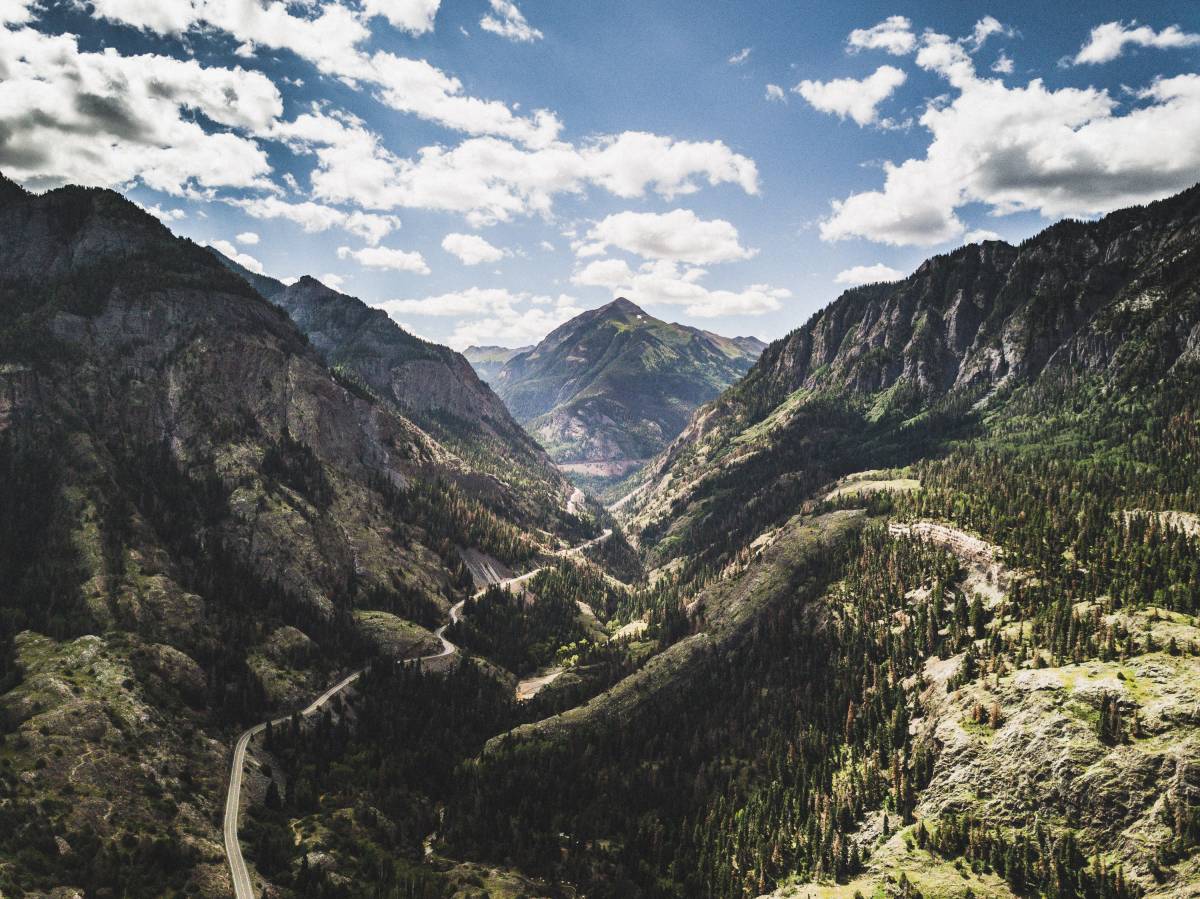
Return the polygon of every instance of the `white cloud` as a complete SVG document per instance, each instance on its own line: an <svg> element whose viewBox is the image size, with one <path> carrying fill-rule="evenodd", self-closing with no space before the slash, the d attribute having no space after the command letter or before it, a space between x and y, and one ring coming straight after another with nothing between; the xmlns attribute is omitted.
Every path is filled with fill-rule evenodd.
<svg viewBox="0 0 1200 899"><path fill-rule="evenodd" d="M999 74L1011 74L1014 70L1014 65L1013 61L1003 50L991 67L991 70Z"/></svg>
<svg viewBox="0 0 1200 899"><path fill-rule="evenodd" d="M1200 34L1184 32L1176 25L1170 25L1158 32L1148 26L1138 26L1135 21L1127 24L1117 21L1102 24L1092 29L1088 39L1074 58L1074 64L1096 64L1107 63L1120 57L1129 45L1162 49L1180 48L1200 45Z"/></svg>
<svg viewBox="0 0 1200 899"><path fill-rule="evenodd" d="M562 294L557 298L512 292L506 289L470 287L465 290L420 298L391 300L377 304L398 321L407 316L451 317L460 319L447 343L451 346L460 349L473 344L523 345L537 341L558 326L583 311L574 298Z"/></svg>
<svg viewBox="0 0 1200 899"><path fill-rule="evenodd" d="M556 137L562 125L553 114L545 110L536 110L531 117L518 116L506 104L496 101L484 101L465 94L461 82L424 61L405 58L378 51L371 59L371 74L380 87L377 98L391 107L469 134L489 134L502 136L536 146L546 145Z"/></svg>
<svg viewBox="0 0 1200 899"><path fill-rule="evenodd" d="M483 30L491 32L511 40L522 42L529 42L543 38L541 31L529 25L523 14L512 0L489 0L491 11L496 15L486 14L480 21L480 26Z"/></svg>
<svg viewBox="0 0 1200 899"><path fill-rule="evenodd" d="M663 259L696 264L707 264L752 258L758 251L740 246L737 229L726 220L701 220L690 209L676 209L664 214L624 212L608 216L593 226L585 239L575 248L578 256L601 255L611 246L651 259Z"/></svg>
<svg viewBox="0 0 1200 899"><path fill-rule="evenodd" d="M894 15L871 27L852 31L847 40L848 51L853 52L866 49L880 49L892 55L907 55L916 47L916 38L912 31L912 23L906 16Z"/></svg>
<svg viewBox="0 0 1200 899"><path fill-rule="evenodd" d="M356 250L346 246L340 246L336 252L339 259L353 259L363 266L426 275L431 272L420 253L381 247L369 247Z"/></svg>
<svg viewBox="0 0 1200 899"><path fill-rule="evenodd" d="M260 238L258 234L254 232L247 231L236 235L235 240L239 243L245 245L256 245L260 242Z"/></svg>
<svg viewBox="0 0 1200 899"><path fill-rule="evenodd" d="M341 289L345 282L345 280L342 276L335 273L324 273L318 280L326 286L336 291Z"/></svg>
<svg viewBox="0 0 1200 899"><path fill-rule="evenodd" d="M205 27L226 32L239 43L240 56L253 54L257 46L290 51L314 65L320 71L354 85L362 81L377 88L376 98L387 106L469 134L495 134L535 145L553 140L562 125L546 110L535 111L532 117L519 116L506 103L479 99L466 94L460 81L425 61L401 57L385 51L366 52L361 47L371 36L362 16L380 14L421 27L432 0L374 0L362 14L338 2L324 3L315 17L293 14L286 3L257 0L92 0L95 16L170 36Z"/></svg>
<svg viewBox="0 0 1200 899"><path fill-rule="evenodd" d="M546 240L540 241L540 248L545 251L552 252L556 250L554 244Z"/></svg>
<svg viewBox="0 0 1200 899"><path fill-rule="evenodd" d="M877 107L905 82L906 76L902 70L886 65L878 68L873 74L862 80L847 78L823 82L811 80L803 80L792 90L799 94L817 110L838 115L842 119L850 117L860 126L876 123L878 116Z"/></svg>
<svg viewBox="0 0 1200 899"><path fill-rule="evenodd" d="M986 229L976 229L967 232L963 238L964 243L968 244L1001 239L1001 235L994 231Z"/></svg>
<svg viewBox="0 0 1200 899"><path fill-rule="evenodd" d="M253 218L264 219L285 219L298 224L307 233L317 233L337 227L357 236L372 245L376 245L388 234L400 227L400 220L394 216L373 214L356 211L348 213L335 208L310 201L291 203L270 196L262 198L228 200Z"/></svg>
<svg viewBox="0 0 1200 899"><path fill-rule="evenodd" d="M410 207L463 213L473 226L486 225L524 215L549 215L555 194L579 193L592 184L623 198L639 197L651 190L668 199L698 190L700 178L712 185L735 182L750 194L758 191L755 162L731 151L723 142L689 142L637 131L602 137L582 146L557 141L541 148L522 147L497 138L472 138L454 147L426 146L413 160L394 156L357 119L349 116L312 113L302 115L283 129L295 149L314 152L318 164L311 176L315 196L332 203L350 202L379 209Z"/></svg>
<svg viewBox="0 0 1200 899"><path fill-rule="evenodd" d="M884 186L832 202L832 214L820 226L825 241L859 237L890 244L927 246L962 237L966 229L956 211L969 203L983 203L995 215L1034 210L1046 217L1094 215L1167 196L1192 184L1200 167L1200 75L1190 74L1157 80L1134 96L1141 102L1118 115L1118 103L1105 90L1091 87L1050 90L1039 79L1011 89L998 79L980 78L960 43L936 34L926 36L916 62L947 80L958 96L929 102L919 121L932 136L924 157L884 166Z"/></svg>
<svg viewBox="0 0 1200 899"><path fill-rule="evenodd" d="M398 29L415 34L423 34L433 30L434 22L441 0L364 0L363 6L364 13L369 16L379 15L387 19L389 23Z"/></svg>
<svg viewBox="0 0 1200 899"><path fill-rule="evenodd" d="M30 9L33 0L0 0L0 24L25 24L33 19L33 14Z"/></svg>
<svg viewBox="0 0 1200 899"><path fill-rule="evenodd" d="M261 262L252 256L241 252L231 242L224 240L215 240L210 245L236 263L257 274L264 274L265 270Z"/></svg>
<svg viewBox="0 0 1200 899"><path fill-rule="evenodd" d="M731 315L756 315L778 310L782 300L791 296L790 291L763 284L753 284L740 291L711 290L700 283L707 275L705 268L683 267L673 261L661 260L647 262L634 271L624 260L605 259L593 261L572 276L572 283L608 288L614 295L624 295L646 305L682 305L688 314L703 318Z"/></svg>
<svg viewBox="0 0 1200 899"><path fill-rule="evenodd" d="M471 266L498 261L506 256L506 251L495 246L479 236L459 233L452 233L446 235L441 244L443 250L458 258L465 265Z"/></svg>
<svg viewBox="0 0 1200 899"><path fill-rule="evenodd" d="M746 62L749 58L752 52L752 48L746 47L736 53L730 56L727 61L729 65L740 65Z"/></svg>
<svg viewBox="0 0 1200 899"><path fill-rule="evenodd" d="M769 101L782 102L786 102L786 95L782 87L776 84L768 83L765 88L765 98Z"/></svg>
<svg viewBox="0 0 1200 899"><path fill-rule="evenodd" d="M157 204L151 205L136 203L144 210L157 218L165 224L169 222L179 221L187 217L186 212L178 208L164 209Z"/></svg>
<svg viewBox="0 0 1200 899"><path fill-rule="evenodd" d="M991 15L986 15L976 22L970 41L973 51L981 48L990 36L997 34L1011 37L1014 33L1012 29L1004 25Z"/></svg>
<svg viewBox="0 0 1200 899"><path fill-rule="evenodd" d="M0 28L0 135L0 165L7 175L37 190L71 182L110 187L127 186L138 180L154 190L177 196L207 192L219 187L266 187L270 167L264 152L244 133L262 131L282 112L282 100L273 83L261 74L237 68L204 67L197 62L149 54L125 57L109 52L82 52L73 35L49 36L29 28ZM215 125L207 130L194 120L197 112Z"/></svg>
<svg viewBox="0 0 1200 899"><path fill-rule="evenodd" d="M855 266L840 272L834 278L835 283L852 286L881 282L890 282L901 280L905 273L881 263L871 265L863 265Z"/></svg>
<svg viewBox="0 0 1200 899"><path fill-rule="evenodd" d="M262 49L290 51L352 87L365 87L384 103L473 136L456 145L434 144L407 159L396 155L358 118L324 105L282 122L282 97L263 74L150 55L122 57L114 51L81 54L73 36L50 37L29 29L0 28L0 134L12 133L0 146L0 167L35 190L71 181L127 188L137 182L169 194L213 198L221 188L252 188L263 195L227 199L257 218L285 218L312 232L340 227L376 245L400 222L376 212L335 209L340 203L381 211L405 207L459 212L477 226L534 214L549 216L555 196L599 187L626 199L653 192L668 199L711 185L734 183L756 194L759 180L754 162L719 141L688 141L642 132L602 135L576 145L556 139L562 125L549 111L518 112L516 106L469 96L460 81L426 62L363 49L371 16L388 15L419 31L421 10L436 14L434 0L392 0L350 4L248 0L97 0L87 7L98 17L174 38L217 32L231 36L243 55ZM315 156L311 194L298 203L286 202L262 143L280 141L295 152ZM14 23L27 15L27 5L11 11L0 5L0 22ZM292 192L301 190L289 171L279 176Z"/></svg>

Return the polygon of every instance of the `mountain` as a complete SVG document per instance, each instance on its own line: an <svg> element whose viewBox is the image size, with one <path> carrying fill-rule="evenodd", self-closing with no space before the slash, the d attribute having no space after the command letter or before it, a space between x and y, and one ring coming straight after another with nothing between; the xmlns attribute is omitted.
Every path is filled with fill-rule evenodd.
<svg viewBox="0 0 1200 899"><path fill-rule="evenodd" d="M1200 187L1090 222L1064 221L1017 246L988 241L930 259L905 281L852 289L763 353L751 373L697 413L681 436L651 464L621 511L665 595L645 616L663 648L642 668L585 704L491 738L444 819L450 844L571 882L596 895L812 896L1175 897L1200 890L1200 729L1191 710L1200 680Z"/></svg>
<svg viewBox="0 0 1200 899"><path fill-rule="evenodd" d="M730 532L752 540L760 523L784 517L820 483L857 469L903 464L934 448L949 429L970 424L972 411L1000 410L1019 387L1067 377L1088 378L1108 390L1137 390L1195 359L1200 349L1190 285L1200 270L1194 248L1200 229L1200 190L1193 189L1168 200L1117 212L1095 222L1064 221L1015 247L993 240L929 259L904 281L851 289L796 330L767 348L742 382L699 411L678 439L649 466L622 511L648 546L662 542L672 552L706 551L719 543L728 553Z"/></svg>
<svg viewBox="0 0 1200 899"><path fill-rule="evenodd" d="M516 419L538 438L565 471L604 478L626 474L662 448L683 428L696 407L719 393L749 369L763 345L753 338L729 339L697 329L657 320L623 297L600 308L583 313L553 331L536 346L509 359L491 382Z"/></svg>
<svg viewBox="0 0 1200 899"><path fill-rule="evenodd" d="M36 196L0 179L0 655L0 891L21 895L81 883L100 895L231 894L218 825L233 729L306 704L332 680L377 656L405 658L425 653L449 606L473 589L460 547L514 568L592 532L554 506L562 481L459 355L414 340L310 280L274 297L325 321L308 339L284 311L194 243L174 237L154 218L111 191L67 187ZM512 456L510 484L458 454L406 415L438 422L448 406ZM340 344L322 339L344 325L359 337L337 364L388 365L377 381L326 365ZM534 484L518 484L515 471L543 472ZM424 404L403 401L418 389L435 396ZM518 495L547 487L549 502Z"/></svg>
<svg viewBox="0 0 1200 899"><path fill-rule="evenodd" d="M412 337L359 302L313 282L253 281L111 192L67 187L36 196L0 179L0 889L5 895L228 896L233 892L220 824L233 757L241 770L239 840L255 896L355 896L846 897L1165 899L1200 892L1200 187L1092 222L1065 221L1016 246L988 241L930 259L907 280L852 289L765 351L745 376L698 410L617 509L629 539L581 506L458 354ZM578 347L654 347L633 304L618 304ZM457 649L441 664L399 664L434 652L440 625ZM576 344L547 346L565 369Z"/></svg>
<svg viewBox="0 0 1200 899"><path fill-rule="evenodd" d="M555 530L573 491L540 447L513 419L501 401L479 377L464 356L444 346L427 342L406 332L382 310L334 290L306 275L290 285L250 272L210 247L209 251L290 316L332 370L384 400L471 465L480 476L471 487L505 503L529 521L539 519L542 526Z"/></svg>
<svg viewBox="0 0 1200 899"><path fill-rule="evenodd" d="M504 364L515 356L532 350L534 346L527 346L516 348L510 348L498 346L469 346L462 353L472 365L481 378L490 383L497 377Z"/></svg>

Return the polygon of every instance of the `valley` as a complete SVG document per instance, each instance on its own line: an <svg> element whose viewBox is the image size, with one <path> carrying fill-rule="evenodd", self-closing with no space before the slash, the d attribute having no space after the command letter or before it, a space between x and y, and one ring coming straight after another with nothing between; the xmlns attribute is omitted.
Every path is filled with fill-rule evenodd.
<svg viewBox="0 0 1200 899"><path fill-rule="evenodd" d="M761 350L652 319L626 299L592 310L504 360L489 346L490 381L461 354L414 336L381 311L310 276L285 284L180 238L114 192L69 187L38 194L0 183L0 354L0 579L0 887L6 895L361 897L962 897L1168 897L1194 893L1200 861L1200 541L1200 409L1200 194L1196 189L1088 222L1062 221L1017 246L989 239L930 259L906 279L850 289L796 330Z"/></svg>

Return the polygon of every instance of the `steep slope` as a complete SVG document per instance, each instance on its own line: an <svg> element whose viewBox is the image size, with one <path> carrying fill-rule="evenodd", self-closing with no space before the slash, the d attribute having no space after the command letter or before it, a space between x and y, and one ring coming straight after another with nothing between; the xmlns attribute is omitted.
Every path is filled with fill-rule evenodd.
<svg viewBox="0 0 1200 899"><path fill-rule="evenodd" d="M504 365L514 357L532 350L534 346L527 346L516 348L510 348L498 346L470 346L463 351L463 355L472 365L481 378L491 384L499 374Z"/></svg>
<svg viewBox="0 0 1200 899"><path fill-rule="evenodd" d="M677 592L675 642L646 667L584 706L491 739L446 819L456 851L514 860L527 871L566 879L594 895L841 897L1191 896L1200 891L1200 732L1193 710L1200 697L1200 426L1200 190L1091 223L1063 222L1018 247L988 243L931 260L906 282L851 291L767 352L751 374L697 416L627 505L643 515L642 545L664 565L654 575ZM865 511L856 536L797 557L797 536L855 508ZM741 641L719 639L731 611L744 615ZM904 470L862 470L899 461Z"/></svg>
<svg viewBox="0 0 1200 899"><path fill-rule="evenodd" d="M493 385L513 413L549 450L552 457L568 471L608 477L625 474L666 445L682 429L695 408L715 396L749 369L761 344L752 338L729 339L696 329L657 320L623 297L601 308L585 312L556 329L531 350L509 359L496 377Z"/></svg>
<svg viewBox="0 0 1200 899"><path fill-rule="evenodd" d="M212 253L266 297L284 309L332 369L386 401L469 463L481 476L472 487L509 506L516 514L553 531L565 526L566 505L572 490L539 445L516 423L503 404L460 353L408 334L381 309L372 308L358 299L333 290L307 275L290 285L248 271L210 248Z"/></svg>
<svg viewBox="0 0 1200 899"><path fill-rule="evenodd" d="M759 527L785 515L822 483L848 471L905 463L938 444L948 434L977 420L971 410L999 410L1014 390L1043 376L1086 373L1115 388L1151 382L1165 375L1180 358L1194 358L1200 338L1190 292L1200 269L1195 247L1200 230L1200 189L1194 188L1169 200L1114 213L1097 222L1064 221L1015 247L993 240L932 258L903 282L865 286L847 292L800 328L768 347L750 373L732 389L698 412L681 436L629 488L638 491L621 509L648 546L657 544L663 557L706 549L733 532L751 540Z"/></svg>
<svg viewBox="0 0 1200 899"><path fill-rule="evenodd" d="M17 895L73 885L120 895L230 892L215 822L225 768L227 727L309 696L337 672L371 657L374 632L394 618L431 626L471 583L455 547L471 546L517 568L551 541L501 501L473 498L476 470L358 383L336 377L284 312L190 241L176 239L153 218L112 192L69 187L36 196L0 179L0 646L0 782L0 889Z"/></svg>

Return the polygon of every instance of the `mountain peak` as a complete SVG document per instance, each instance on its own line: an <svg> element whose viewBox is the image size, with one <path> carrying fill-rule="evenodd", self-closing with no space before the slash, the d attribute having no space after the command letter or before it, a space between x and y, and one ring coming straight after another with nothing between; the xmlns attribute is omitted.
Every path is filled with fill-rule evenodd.
<svg viewBox="0 0 1200 899"><path fill-rule="evenodd" d="M530 351L512 355L497 369L494 359L472 362L490 365L489 376L514 416L551 449L551 457L566 470L600 483L625 475L659 451L684 428L693 410L714 397L748 371L762 348L686 326L659 320L622 296L605 305L584 312L555 329Z"/></svg>
<svg viewBox="0 0 1200 899"><path fill-rule="evenodd" d="M618 297L600 309L603 311L627 316L646 315L644 311L633 302L624 297Z"/></svg>

